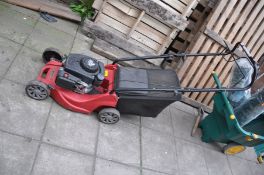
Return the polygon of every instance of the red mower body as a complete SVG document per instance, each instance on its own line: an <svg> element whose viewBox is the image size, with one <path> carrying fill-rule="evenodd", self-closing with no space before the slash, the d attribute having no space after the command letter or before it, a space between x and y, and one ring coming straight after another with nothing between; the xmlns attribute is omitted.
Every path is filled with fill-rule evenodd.
<svg viewBox="0 0 264 175"><path fill-rule="evenodd" d="M70 90L65 89L55 84L56 78L59 70L63 63L53 60L47 63L41 70L37 78L37 80L42 82L47 85L51 88L50 95L55 101L63 107L72 111L83 113L87 113L88 114L94 111L96 111L105 107L109 107L116 108L117 103L118 101L118 97L114 91L113 92L114 86L115 73L117 69L117 65L110 64L105 66L105 77L102 84L95 89L101 93L99 94L80 94Z"/></svg>

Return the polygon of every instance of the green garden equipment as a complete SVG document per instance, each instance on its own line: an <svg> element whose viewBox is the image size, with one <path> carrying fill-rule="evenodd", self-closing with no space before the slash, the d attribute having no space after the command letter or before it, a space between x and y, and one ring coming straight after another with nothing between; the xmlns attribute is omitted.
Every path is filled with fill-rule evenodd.
<svg viewBox="0 0 264 175"><path fill-rule="evenodd" d="M227 97L225 92L223 91L221 92L216 92L213 99L214 101L213 112L209 114L209 115L202 119L198 117L197 121L200 122L199 126L202 130L202 141L207 143L212 142L218 142L227 144L223 150L225 154L230 155L239 153L243 151L248 147L254 147L258 158L258 163L263 163L264 143L264 114L260 115L249 123L242 127L241 126L236 116L235 115L234 110ZM218 89L222 87L219 79L217 74L213 71L213 77Z"/></svg>

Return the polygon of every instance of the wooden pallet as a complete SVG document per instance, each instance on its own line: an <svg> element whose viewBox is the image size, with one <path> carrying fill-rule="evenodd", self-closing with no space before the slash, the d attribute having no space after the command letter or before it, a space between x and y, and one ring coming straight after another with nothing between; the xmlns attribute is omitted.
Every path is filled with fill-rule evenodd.
<svg viewBox="0 0 264 175"><path fill-rule="evenodd" d="M257 62L264 50L264 1L252 0L245 0L241 1L233 0L221 0L212 13L208 22L195 37L196 39L191 42L191 44L187 50L191 52L219 52L224 49L223 39L231 48L236 42L242 41L250 50L250 51ZM226 58L220 57L214 57L210 59L190 59L186 60L181 68L178 72L179 78L180 76L182 86L187 86L203 88L206 87L215 87L214 79L210 76L212 71L216 71L219 75L219 77L223 85L226 86L229 84L231 68L232 68L232 63L228 63L224 60L231 58L226 55ZM213 106L213 93L186 93L185 96L193 99L206 105Z"/></svg>
<svg viewBox="0 0 264 175"><path fill-rule="evenodd" d="M167 1L157 0L148 1L142 0L95 0L93 6L94 8L98 10L98 14L95 21L96 23L106 25L123 34L128 41L132 41L136 43L149 52L153 54L161 54L165 52L173 40L180 30L184 30L187 25L187 18L190 14L193 7L197 5L197 0L185 0L179 1L171 0ZM157 11L150 10L149 1L157 7ZM153 64L159 64L162 62L156 60ZM165 13L160 13L160 11L167 12Z"/></svg>

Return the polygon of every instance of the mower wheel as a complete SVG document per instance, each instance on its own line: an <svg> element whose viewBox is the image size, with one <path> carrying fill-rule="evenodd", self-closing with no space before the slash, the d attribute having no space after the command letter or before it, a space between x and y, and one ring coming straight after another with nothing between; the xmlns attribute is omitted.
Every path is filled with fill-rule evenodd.
<svg viewBox="0 0 264 175"><path fill-rule="evenodd" d="M235 143L231 143L227 144L226 146L224 146L223 150L224 154L228 155L232 155L237 154L243 152L246 148L245 146Z"/></svg>
<svg viewBox="0 0 264 175"><path fill-rule="evenodd" d="M120 113L117 109L113 108L106 108L102 109L101 111L99 111L98 115L99 121L103 122L101 123L110 124L114 124L118 122L120 118Z"/></svg>
<svg viewBox="0 0 264 175"><path fill-rule="evenodd" d="M45 50L42 55L43 61L45 63L50 62L48 61L55 60L61 62L63 61L63 55L58 49L54 48L49 48L45 49Z"/></svg>
<svg viewBox="0 0 264 175"><path fill-rule="evenodd" d="M31 81L26 85L25 91L26 89L26 94L31 98L37 100L44 100L49 97L50 93L50 90L47 85L39 81L35 80Z"/></svg>

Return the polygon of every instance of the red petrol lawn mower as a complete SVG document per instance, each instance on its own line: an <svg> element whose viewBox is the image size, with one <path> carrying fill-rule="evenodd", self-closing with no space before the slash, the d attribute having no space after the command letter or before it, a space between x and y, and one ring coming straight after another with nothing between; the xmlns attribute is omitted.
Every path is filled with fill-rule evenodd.
<svg viewBox="0 0 264 175"><path fill-rule="evenodd" d="M155 117L166 107L173 102L181 100L182 93L187 92L206 92L229 91L241 91L250 88L256 78L257 70L256 65L251 56L245 56L254 68L254 74L252 78L253 81L246 87L242 88L205 88L201 89L197 88L180 87L180 82L177 75L174 70L154 69L145 69L126 67L122 67L117 64L119 62L138 60L157 59L167 59L179 57L202 56L224 56L230 54L232 55L239 45L247 53L245 46L239 43L231 50L226 49L220 53L208 53L188 54L184 53L176 54L168 54L157 56L152 56L128 58L119 59L110 64L104 66L102 62L88 56L79 54L70 54L64 57L58 50L49 48L44 51L42 56L43 60L46 64L41 70L36 80L30 81L26 87L26 94L30 97L37 100L43 100L50 96L59 104L65 108L76 112L85 113L98 112L98 117L101 122L108 124L113 124L119 121L120 117L120 113L126 113L149 117ZM236 61L238 58L232 60Z"/></svg>

